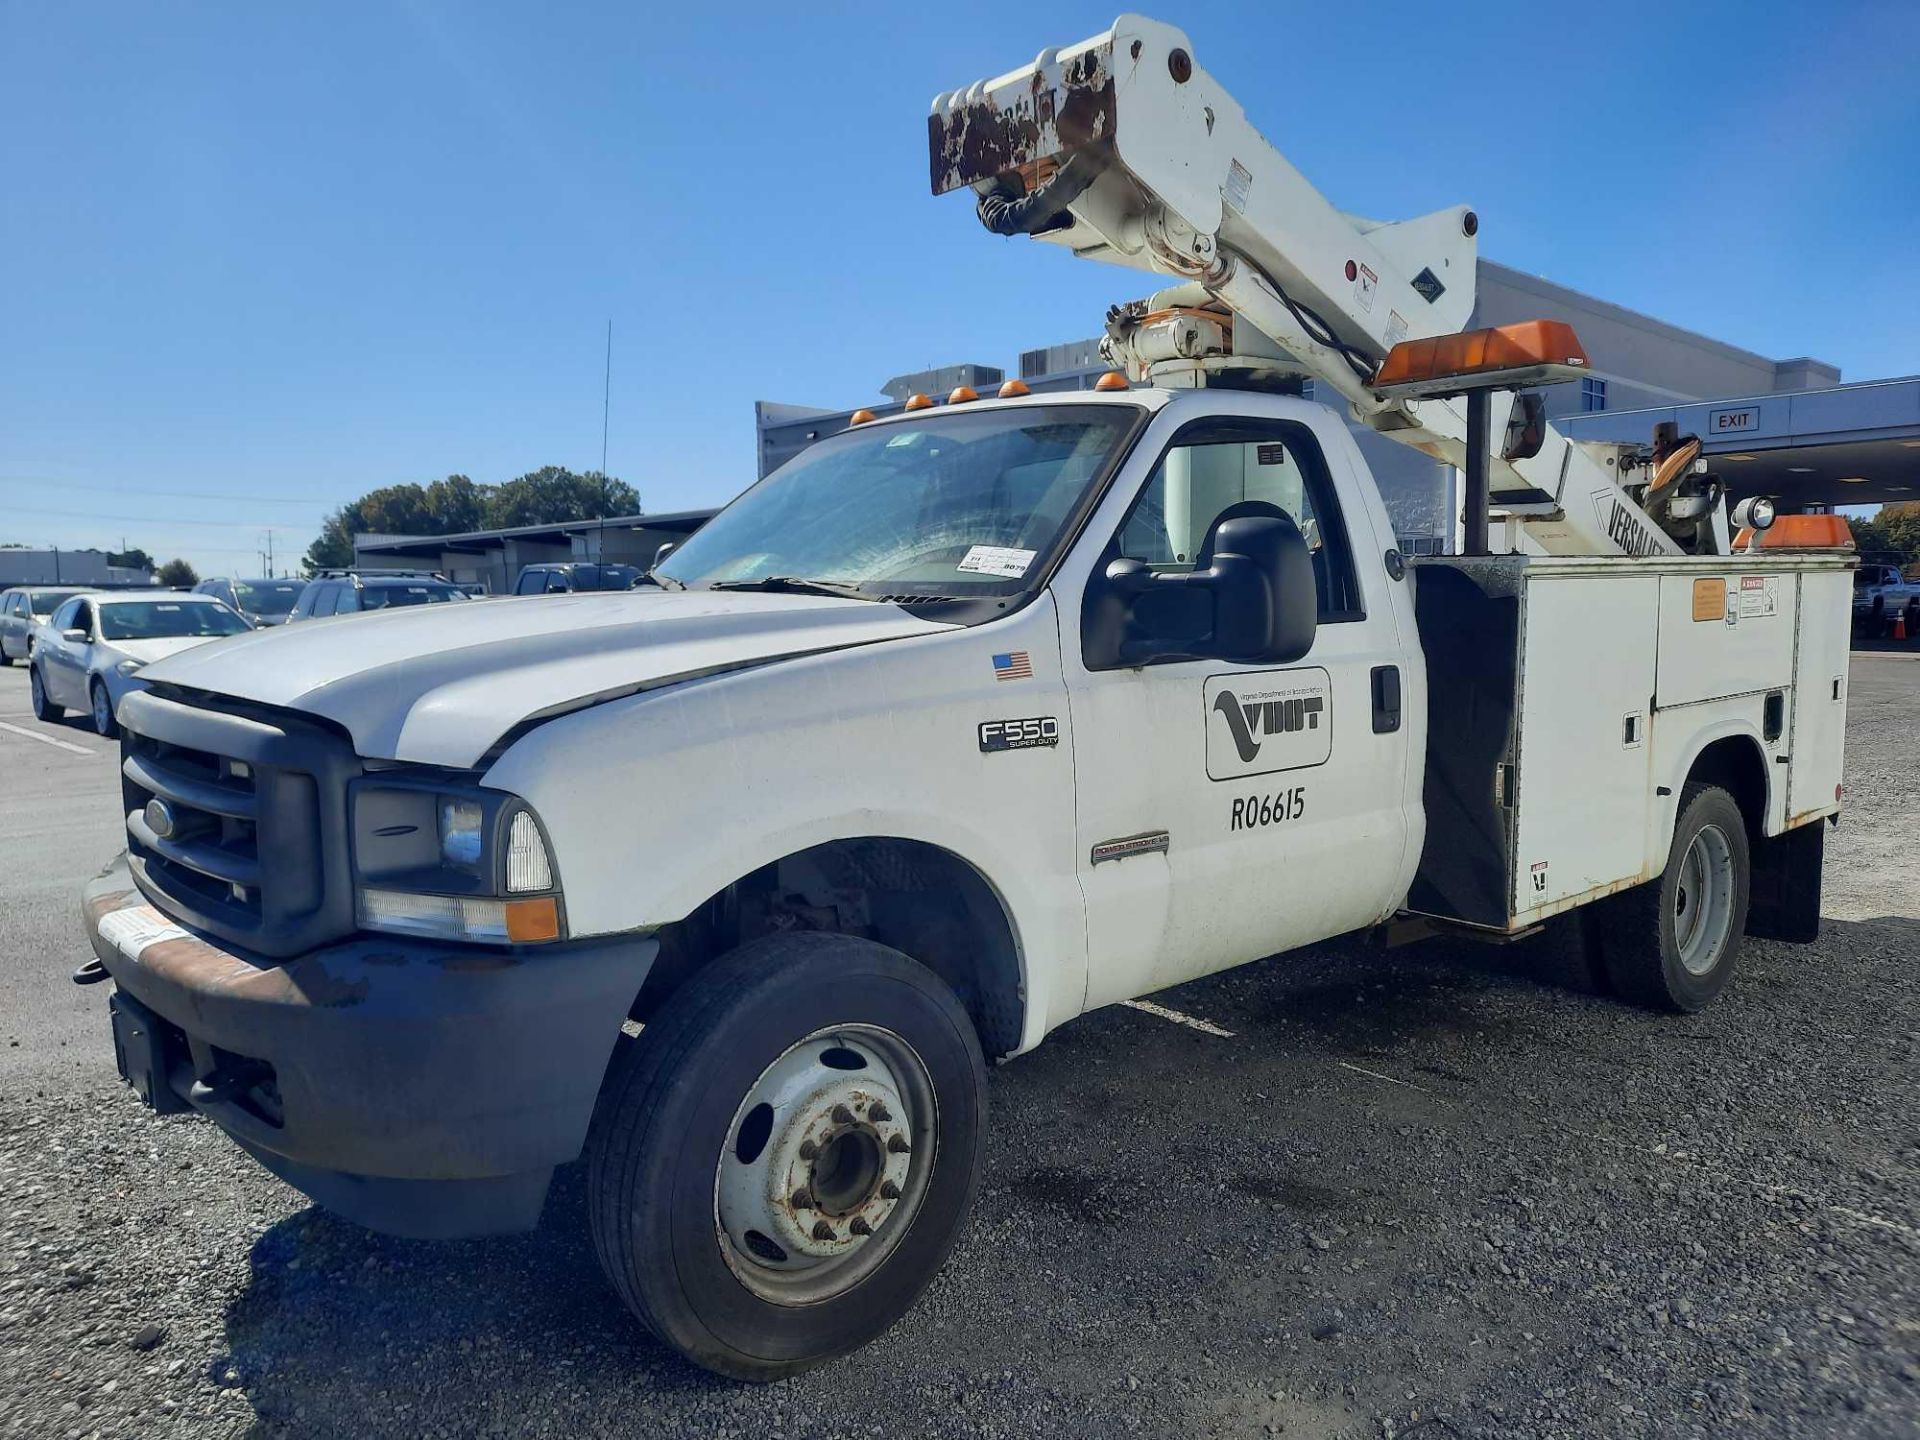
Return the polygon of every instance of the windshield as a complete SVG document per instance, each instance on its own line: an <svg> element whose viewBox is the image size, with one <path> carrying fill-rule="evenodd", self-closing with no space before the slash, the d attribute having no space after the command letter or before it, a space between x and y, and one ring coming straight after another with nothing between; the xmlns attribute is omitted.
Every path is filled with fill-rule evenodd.
<svg viewBox="0 0 1920 1440"><path fill-rule="evenodd" d="M865 586L896 594L972 596L1019 593L1044 564L1094 480L1118 453L1139 413L1132 406L1080 405L965 411L944 408L905 420L847 432L814 445L748 491L679 547L653 573L688 586L799 579Z"/></svg>
<svg viewBox="0 0 1920 1440"><path fill-rule="evenodd" d="M233 587L240 608L249 613L270 616L286 615L291 612L306 582L296 581L259 580L255 581L235 581Z"/></svg>
<svg viewBox="0 0 1920 1440"><path fill-rule="evenodd" d="M242 617L218 602L129 601L99 605L101 638L108 641L124 641L189 636L223 636L244 632L250 628Z"/></svg>
<svg viewBox="0 0 1920 1440"><path fill-rule="evenodd" d="M52 592L33 592L30 596L30 604L32 612L37 615L49 615L76 592L68 591L54 591Z"/></svg>
<svg viewBox="0 0 1920 1440"><path fill-rule="evenodd" d="M361 593L361 609L365 610L468 600L467 594L450 585L421 583L369 584L364 586Z"/></svg>

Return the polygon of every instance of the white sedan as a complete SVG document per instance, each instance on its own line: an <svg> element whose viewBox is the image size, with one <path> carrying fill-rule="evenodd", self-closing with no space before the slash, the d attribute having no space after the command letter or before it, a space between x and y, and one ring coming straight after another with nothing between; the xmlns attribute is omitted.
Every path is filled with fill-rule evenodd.
<svg viewBox="0 0 1920 1440"><path fill-rule="evenodd" d="M135 676L146 664L185 649L252 629L248 620L212 597L165 591L99 592L72 597L55 612L36 641L29 664L33 713L43 721L57 720L67 708L89 712L96 732L107 738L118 735L117 707L124 694L141 683Z"/></svg>

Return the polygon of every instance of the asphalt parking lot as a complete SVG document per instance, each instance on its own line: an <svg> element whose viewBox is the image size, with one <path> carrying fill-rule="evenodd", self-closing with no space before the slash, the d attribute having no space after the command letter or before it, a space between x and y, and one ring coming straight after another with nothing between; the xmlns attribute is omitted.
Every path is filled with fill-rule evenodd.
<svg viewBox="0 0 1920 1440"><path fill-rule="evenodd" d="M589 1251L578 1174L565 1174L535 1234L439 1246L379 1238L323 1215L250 1163L204 1121L149 1116L114 1077L101 988L73 988L78 886L120 847L115 750L83 727L28 719L24 670L0 673L0 1435L1192 1436L1913 1436L1920 1426L1920 790L1914 766L1920 655L1870 653L1852 664L1847 818L1829 838L1825 936L1808 949L1753 942L1720 1005L1697 1018L1654 1017L1591 995L1565 935L1497 951L1442 941L1387 953L1348 942L1245 968L1155 998L1223 1035L1124 1007L1087 1016L993 1076L990 1164L967 1239L917 1311L867 1351L792 1382L754 1390L707 1377L666 1354L619 1306Z"/></svg>

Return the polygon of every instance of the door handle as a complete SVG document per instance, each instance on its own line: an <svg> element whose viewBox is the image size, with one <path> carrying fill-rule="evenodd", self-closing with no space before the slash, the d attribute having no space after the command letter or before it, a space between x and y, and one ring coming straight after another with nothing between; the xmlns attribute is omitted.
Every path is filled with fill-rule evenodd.
<svg viewBox="0 0 1920 1440"><path fill-rule="evenodd" d="M1389 733L1398 731L1401 724L1401 689L1399 668L1394 665L1373 666L1371 674L1372 726L1374 733Z"/></svg>

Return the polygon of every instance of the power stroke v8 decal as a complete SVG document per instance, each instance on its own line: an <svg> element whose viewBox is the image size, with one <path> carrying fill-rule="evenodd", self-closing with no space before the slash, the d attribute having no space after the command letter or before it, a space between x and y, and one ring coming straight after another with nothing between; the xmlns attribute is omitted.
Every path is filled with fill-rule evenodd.
<svg viewBox="0 0 1920 1440"><path fill-rule="evenodd" d="M1204 686L1207 774L1217 781L1322 765L1330 757L1332 742L1331 687L1328 671L1317 667L1220 675L1209 678Z"/></svg>

